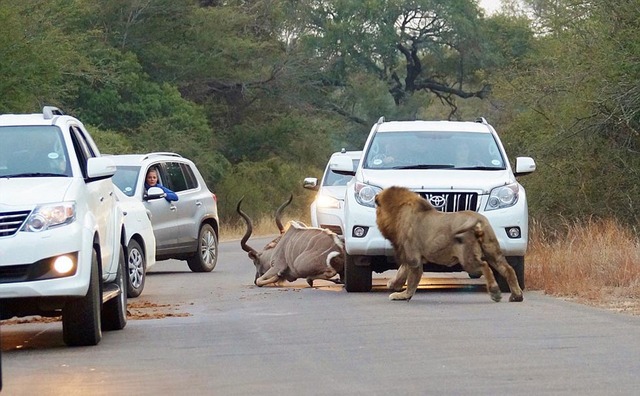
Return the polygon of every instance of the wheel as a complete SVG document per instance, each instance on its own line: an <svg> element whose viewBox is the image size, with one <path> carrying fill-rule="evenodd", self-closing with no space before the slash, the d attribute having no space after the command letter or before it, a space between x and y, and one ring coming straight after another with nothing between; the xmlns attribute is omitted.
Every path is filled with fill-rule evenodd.
<svg viewBox="0 0 640 396"><path fill-rule="evenodd" d="M144 288L146 277L146 259L143 250L137 241L131 240L128 245L127 252L127 298L133 298L138 297L142 292Z"/></svg>
<svg viewBox="0 0 640 396"><path fill-rule="evenodd" d="M524 256L507 256L506 259L508 263L514 270L519 284L522 290L526 289L525 288L524 271ZM501 291L506 293L511 291L505 278L492 268L492 270Z"/></svg>
<svg viewBox="0 0 640 396"><path fill-rule="evenodd" d="M103 304L102 317L102 329L106 331L113 330L121 330L126 326L127 320L126 314L127 304L127 294L126 289L127 285L126 278L126 263L124 249L121 245L120 249L118 271L114 282L119 292L117 296L110 299Z"/></svg>
<svg viewBox="0 0 640 396"><path fill-rule="evenodd" d="M192 256L187 259L188 267L194 272L211 272L215 267L217 262L218 244L217 237L211 225L207 224L203 224L199 230L198 243L198 251Z"/></svg>
<svg viewBox="0 0 640 396"><path fill-rule="evenodd" d="M345 289L349 292L369 292L372 287L372 271L370 265L362 266L356 265L356 263L360 263L365 260L365 256L353 256L346 254L345 271Z"/></svg>
<svg viewBox="0 0 640 396"><path fill-rule="evenodd" d="M62 314L63 334L63 339L66 344L70 346L83 346L96 345L101 341L102 335L100 314L102 302L100 287L101 282L96 248L92 252L90 281L87 293L84 297L72 299L67 302L63 308Z"/></svg>

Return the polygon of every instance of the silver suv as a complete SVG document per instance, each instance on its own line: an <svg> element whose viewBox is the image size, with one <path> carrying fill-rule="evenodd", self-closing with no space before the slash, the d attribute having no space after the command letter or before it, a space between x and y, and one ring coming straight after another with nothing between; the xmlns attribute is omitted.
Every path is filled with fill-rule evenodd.
<svg viewBox="0 0 640 396"><path fill-rule="evenodd" d="M118 330L125 327L127 297L123 237L126 233L122 212L116 201L113 184L110 179L116 170L111 158L102 156L91 137L81 122L53 107L44 107L41 114L0 114L0 239L0 320L17 316L62 316L63 340L67 345L95 345L102 339L102 330Z"/></svg>
<svg viewBox="0 0 640 396"><path fill-rule="evenodd" d="M408 188L428 200L438 210L446 212L473 210L486 216L495 231L506 259L516 272L520 286L524 289L524 259L528 242L528 209L525 190L516 180L516 176L527 174L535 170L535 161L529 157L517 157L513 171L496 130L483 117L474 122L434 121L397 121L385 122L382 117L372 128L365 144L359 165L355 168L349 158L335 157L330 165L332 170L355 177L347 186L344 209L346 262L345 267L345 287L347 291L367 291L371 289L372 271L381 272L396 268L393 247L381 234L376 225L375 195L383 189L394 185ZM447 267L425 262L424 271L451 271ZM497 273L496 278L502 290L509 291L507 282ZM463 269L458 265L454 269L459 271Z"/></svg>
<svg viewBox="0 0 640 396"><path fill-rule="evenodd" d="M219 222L216 196L208 188L202 176L193 162L175 153L158 152L146 154L114 155L110 156L117 166L117 170L112 180L125 194L141 201L151 213L151 220L156 240L156 260L176 259L186 260L190 269L195 272L210 272L215 268L218 256ZM157 171L159 184L163 185L176 193L179 199L175 201L166 201L162 190L150 188L148 193L144 185L147 171L152 168Z"/></svg>

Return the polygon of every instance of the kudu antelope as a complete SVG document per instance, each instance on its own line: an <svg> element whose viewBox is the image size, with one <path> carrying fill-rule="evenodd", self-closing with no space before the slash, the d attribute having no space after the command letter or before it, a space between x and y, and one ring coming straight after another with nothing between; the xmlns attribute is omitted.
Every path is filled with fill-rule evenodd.
<svg viewBox="0 0 640 396"><path fill-rule="evenodd" d="M247 252L256 267L255 284L259 286L276 283L282 280L291 282L301 278L306 278L308 284L312 287L314 279L322 279L340 283L338 280L332 279L337 274L342 274L344 267L344 247L342 242L335 233L325 229L310 227L298 221L290 221L286 230L281 221L282 210L291 203L293 196L290 196L289 200L285 202L276 210L275 219L281 235L266 245L262 251L257 251L246 243L254 230L250 217L241 210L241 205L243 198L238 202L237 211L246 223L247 229L240 242L242 249Z"/></svg>

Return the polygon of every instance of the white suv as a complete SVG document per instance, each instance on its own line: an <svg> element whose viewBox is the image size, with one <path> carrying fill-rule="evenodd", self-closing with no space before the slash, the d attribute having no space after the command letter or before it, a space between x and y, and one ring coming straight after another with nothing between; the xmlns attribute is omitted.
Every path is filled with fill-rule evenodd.
<svg viewBox="0 0 640 396"><path fill-rule="evenodd" d="M464 210L477 211L487 217L495 231L506 259L516 272L520 284L524 289L524 259L528 242L528 210L525 191L514 177L535 171L535 161L528 157L517 157L514 174L502 144L494 128L481 118L474 122L434 121L399 121L385 122L382 117L372 128L364 147L362 159L355 169L350 160L339 157L333 158L329 166L335 171L356 177L348 184L345 199L345 246L347 255L345 269L345 287L347 291L367 291L371 289L372 271L381 272L396 268L392 246L381 234L376 225L374 196L383 189L394 185L407 187L431 202L438 210L449 212ZM425 263L425 271L452 271L447 267ZM506 281L496 273L502 291L509 291ZM452 270L463 270L459 265Z"/></svg>
<svg viewBox="0 0 640 396"><path fill-rule="evenodd" d="M123 215L117 204L111 179L116 169L113 161L101 155L96 145L81 122L53 107L44 107L42 114L0 114L0 241L0 320L17 316L62 316L63 338L67 345L95 345L102 339L102 330L119 330L126 326L125 249L122 242L123 228Z"/></svg>
<svg viewBox="0 0 640 396"><path fill-rule="evenodd" d="M344 149L339 152L333 153L326 166L320 185L316 177L308 177L304 179L303 187L307 189L317 191L316 197L310 206L311 226L316 227L325 228L331 230L342 238L344 225L344 197L347 184L352 178L352 176L339 174L332 171L329 166L335 156L346 156L352 160L354 169L358 164L363 151L347 151Z"/></svg>

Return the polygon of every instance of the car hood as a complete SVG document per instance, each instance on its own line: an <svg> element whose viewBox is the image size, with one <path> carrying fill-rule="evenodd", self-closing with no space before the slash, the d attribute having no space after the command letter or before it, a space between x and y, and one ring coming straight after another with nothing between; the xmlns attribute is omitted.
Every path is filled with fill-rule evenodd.
<svg viewBox="0 0 640 396"><path fill-rule="evenodd" d="M386 188L392 186L399 186L406 187L413 190L471 190L483 193L489 193L491 188L515 182L515 178L508 169L504 170L458 170L448 169L426 170L383 170L361 169L361 177L357 178L364 181L364 183L374 185L382 188Z"/></svg>
<svg viewBox="0 0 640 396"><path fill-rule="evenodd" d="M74 179L66 177L51 177L47 178L0 178L0 205L7 206L31 206L44 203L61 202L65 200L65 197Z"/></svg>

